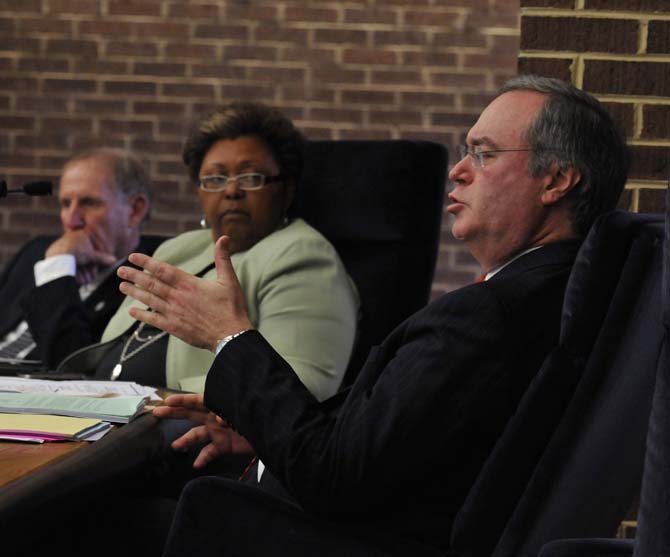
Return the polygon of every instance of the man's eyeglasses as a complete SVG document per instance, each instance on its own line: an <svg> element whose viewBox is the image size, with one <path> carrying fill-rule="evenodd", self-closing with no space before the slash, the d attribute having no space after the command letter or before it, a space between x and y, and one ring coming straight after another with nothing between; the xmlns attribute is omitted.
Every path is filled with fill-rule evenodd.
<svg viewBox="0 0 670 557"><path fill-rule="evenodd" d="M273 176L268 176L258 173L247 173L229 177L224 175L208 175L200 177L199 187L204 191L213 193L224 191L228 185L229 181L233 181L239 189L246 191L252 191L261 189L267 184L283 180L284 176L280 174Z"/></svg>
<svg viewBox="0 0 670 557"><path fill-rule="evenodd" d="M457 154L459 162L469 155L475 167L484 168L486 159L491 157L488 154L506 152L514 152L533 151L529 148L519 149L507 149L487 150L483 150L478 146L471 148L465 145L459 145L457 148Z"/></svg>

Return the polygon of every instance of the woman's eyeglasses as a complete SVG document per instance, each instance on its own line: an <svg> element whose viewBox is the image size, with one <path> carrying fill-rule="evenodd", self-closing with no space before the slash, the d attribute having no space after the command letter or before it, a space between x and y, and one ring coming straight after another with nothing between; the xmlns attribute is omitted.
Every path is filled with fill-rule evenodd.
<svg viewBox="0 0 670 557"><path fill-rule="evenodd" d="M199 186L203 191L210 192L220 192L225 190L230 180L234 182L239 189L246 191L251 191L258 190L271 183L283 180L284 176L280 174L273 176L268 176L258 173L247 173L229 177L224 175L208 175L200 177Z"/></svg>

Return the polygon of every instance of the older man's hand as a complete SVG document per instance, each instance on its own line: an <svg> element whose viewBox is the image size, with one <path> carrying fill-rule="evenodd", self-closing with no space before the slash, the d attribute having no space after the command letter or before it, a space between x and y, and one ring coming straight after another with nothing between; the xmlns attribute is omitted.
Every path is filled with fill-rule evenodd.
<svg viewBox="0 0 670 557"><path fill-rule="evenodd" d="M227 336L253 327L248 318L243 294L231 263L228 247L229 237L221 236L215 246L216 281L201 279L149 256L135 253L128 257L130 261L147 272L123 266L118 269L117 274L126 281L119 286L121 291L149 307L153 311L131 308L129 314L136 319L163 330L196 347L214 350L218 341Z"/></svg>
<svg viewBox="0 0 670 557"><path fill-rule="evenodd" d="M77 230L68 230L48 247L45 253L45 257L49 257L57 255L70 254L74 256L78 266L95 265L103 267L111 265L115 262L117 258L106 244L95 232L91 233L82 229Z"/></svg>
<svg viewBox="0 0 670 557"><path fill-rule="evenodd" d="M207 443L201 450L193 464L194 468L202 468L223 454L253 454L253 449L246 439L234 431L220 418L206 408L201 394L188 394L184 395L173 395L165 399L166 406L159 406L153 410L153 414L160 418L168 418L187 419L202 424L193 428L172 443L172 447L176 450L187 450L195 446Z"/></svg>

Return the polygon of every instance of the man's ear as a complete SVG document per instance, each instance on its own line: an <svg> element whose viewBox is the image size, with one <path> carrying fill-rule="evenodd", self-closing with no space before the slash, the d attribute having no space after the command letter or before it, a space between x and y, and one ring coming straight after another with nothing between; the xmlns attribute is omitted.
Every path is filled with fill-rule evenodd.
<svg viewBox="0 0 670 557"><path fill-rule="evenodd" d="M149 208L149 202L147 196L142 193L136 193L129 196L127 202L130 210L129 213L128 223L129 227L134 228L138 227L147 215Z"/></svg>
<svg viewBox="0 0 670 557"><path fill-rule="evenodd" d="M546 182L543 186L544 187L541 198L544 205L551 205L568 195L568 193L581 181L581 173L576 169L572 167L561 170L557 163L552 163Z"/></svg>

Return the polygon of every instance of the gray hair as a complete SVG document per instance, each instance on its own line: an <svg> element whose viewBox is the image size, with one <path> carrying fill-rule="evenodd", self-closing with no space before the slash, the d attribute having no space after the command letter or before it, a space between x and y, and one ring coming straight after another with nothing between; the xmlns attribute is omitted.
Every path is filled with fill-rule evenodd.
<svg viewBox="0 0 670 557"><path fill-rule="evenodd" d="M593 96L568 83L556 79L531 75L523 75L511 79L504 84L499 94L519 90L536 91L549 97L524 135L532 151L529 161L529 171L534 177L544 172L554 163L562 170L573 168L580 172L581 178L567 197L572 200L571 217L576 232L584 236L597 216L615 208L626 182L630 161L630 156L624 136L604 106Z"/></svg>
<svg viewBox="0 0 670 557"><path fill-rule="evenodd" d="M142 194L146 197L150 208L151 204L150 190L151 181L148 173L137 156L131 152L120 148L101 147L83 151L68 159L64 166L80 161L94 159L106 160L110 167L116 192L125 199L135 194ZM150 210L148 210L144 220L148 219Z"/></svg>

